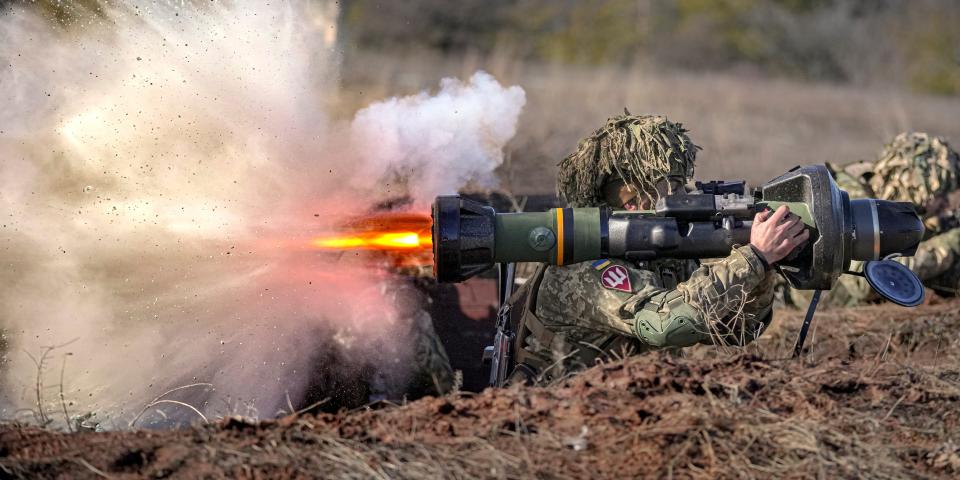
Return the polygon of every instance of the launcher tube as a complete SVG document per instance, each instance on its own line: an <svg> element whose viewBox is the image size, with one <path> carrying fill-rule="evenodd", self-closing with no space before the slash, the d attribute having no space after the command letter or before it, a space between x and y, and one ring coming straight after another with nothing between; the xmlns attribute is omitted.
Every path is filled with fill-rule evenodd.
<svg viewBox="0 0 960 480"><path fill-rule="evenodd" d="M924 226L910 204L872 199L850 200L846 192L839 190L825 166L797 167L759 188L753 196L733 195L684 195L667 198L655 211L635 212L615 211L599 208L574 208L552 209L545 212L497 214L492 208L457 196L439 196L433 207L433 242L436 278L443 282L459 282L486 270L499 262L538 262L563 265L604 258L643 260L658 258L713 258L726 256L735 246L749 243L753 213L786 205L811 229L811 241L777 264L781 272L796 289L828 289L848 266L851 260L877 260L892 254L913 255L924 233Z"/></svg>
<svg viewBox="0 0 960 480"><path fill-rule="evenodd" d="M726 256L737 245L748 244L752 222L729 219L728 225L717 225L714 221L679 222L676 218L649 216L616 212L595 208L555 208L544 212L499 214L494 217L494 235L493 262L535 262L563 265L610 257L644 260L660 257L679 258L706 258Z"/></svg>
<svg viewBox="0 0 960 480"><path fill-rule="evenodd" d="M557 265L566 265L603 257L605 250L604 242L606 221L605 211L595 208L555 208L543 212L498 214L495 218L494 262L539 262Z"/></svg>

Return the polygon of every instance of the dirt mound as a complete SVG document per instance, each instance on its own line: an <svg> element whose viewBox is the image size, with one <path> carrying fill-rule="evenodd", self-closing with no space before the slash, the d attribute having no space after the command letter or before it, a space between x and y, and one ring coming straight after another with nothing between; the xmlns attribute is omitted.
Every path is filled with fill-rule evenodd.
<svg viewBox="0 0 960 480"><path fill-rule="evenodd" d="M777 326L755 345L740 351L703 347L680 356L666 352L598 366L549 388L515 388L441 398L428 398L402 406L251 423L235 418L185 430L62 434L25 426L8 426L0 432L0 473L16 477L112 477L152 476L261 478L266 477L489 477L600 478L672 475L693 478L734 477L957 478L960 466L960 302L910 310L886 306L824 312L817 318L808 353L801 362L788 358L801 315L782 311Z"/></svg>

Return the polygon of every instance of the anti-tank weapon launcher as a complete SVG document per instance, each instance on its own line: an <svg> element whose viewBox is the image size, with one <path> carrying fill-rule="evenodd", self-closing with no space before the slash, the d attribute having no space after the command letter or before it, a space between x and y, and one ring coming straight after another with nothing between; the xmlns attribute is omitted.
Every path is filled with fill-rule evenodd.
<svg viewBox="0 0 960 480"><path fill-rule="evenodd" d="M851 199L845 191L839 189L825 165L797 167L748 193L743 182L716 181L699 184L699 192L661 197L653 211L615 211L604 208L561 208L529 213L496 213L492 208L455 196L438 196L433 207L433 242L435 275L440 282L461 282L498 264L505 266L515 262L538 262L561 265L606 258L620 258L637 261L665 258L695 259L725 257L735 246L748 244L754 215L761 210L787 205L811 231L810 241L775 266L795 289L817 290L795 350L799 353L821 289L830 289L842 273L847 273L852 259L867 262L861 275L883 296L900 305L915 306L923 299L923 285L909 269L887 258L913 255L923 236L925 227L910 203L867 199ZM508 347L494 345L494 363ZM508 284L500 299L509 297ZM500 268L504 276L510 277L508 268ZM498 336L511 335L499 327Z"/></svg>

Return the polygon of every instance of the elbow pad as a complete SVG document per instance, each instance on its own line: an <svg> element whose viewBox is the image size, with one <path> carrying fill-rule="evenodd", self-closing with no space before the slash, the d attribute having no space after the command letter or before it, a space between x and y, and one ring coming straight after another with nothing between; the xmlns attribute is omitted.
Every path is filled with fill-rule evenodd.
<svg viewBox="0 0 960 480"><path fill-rule="evenodd" d="M652 347L660 348L669 347L684 347L710 340L710 335L703 327L703 323L699 320L700 312L694 307L684 301L682 295L679 291L674 290L653 297L635 314L634 333L642 342Z"/></svg>

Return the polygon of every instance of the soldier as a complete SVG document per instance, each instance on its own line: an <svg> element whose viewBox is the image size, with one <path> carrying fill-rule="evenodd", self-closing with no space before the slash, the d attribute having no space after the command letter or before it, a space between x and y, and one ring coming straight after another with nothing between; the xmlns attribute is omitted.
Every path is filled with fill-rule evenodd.
<svg viewBox="0 0 960 480"><path fill-rule="evenodd" d="M655 349L705 344L743 345L757 338L771 321L773 272L769 266L783 258L810 236L799 219L785 208L757 214L749 245L739 246L728 257L700 265L695 261L666 259L642 262L609 259L566 266L540 266L534 276L510 298L511 320L518 327L513 352L518 365L510 379L514 382L556 378L564 372L591 366L598 360ZM650 208L661 195L685 193L685 185L693 175L697 146L693 144L680 124L673 123L661 116L623 116L611 118L606 125L580 143L576 152L563 159L558 168L558 194L571 207L607 207L630 210Z"/></svg>
<svg viewBox="0 0 960 480"><path fill-rule="evenodd" d="M942 295L955 296L960 286L960 230L955 213L950 212L950 196L956 194L960 172L960 157L943 138L919 132L900 133L886 145L875 162L857 162L841 168L828 164L840 187L848 192L852 198L872 197L887 200L912 202L928 228L927 236L913 257L897 259L916 273L922 282ZM852 306L880 299L864 278L844 274L833 288L824 295L821 302L831 306ZM809 301L809 294L789 289L785 296L787 302L802 307ZM862 268L860 262L854 262L850 269L856 271Z"/></svg>

